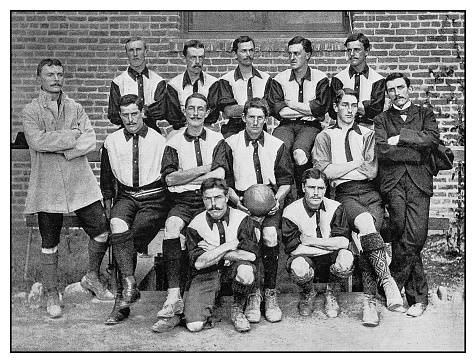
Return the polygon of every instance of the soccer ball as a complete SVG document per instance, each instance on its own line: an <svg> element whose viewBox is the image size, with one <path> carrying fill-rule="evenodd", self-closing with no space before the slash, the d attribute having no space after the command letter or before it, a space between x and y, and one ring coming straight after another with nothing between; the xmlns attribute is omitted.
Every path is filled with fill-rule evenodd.
<svg viewBox="0 0 476 363"><path fill-rule="evenodd" d="M261 184L254 184L247 189L244 193L242 202L245 207L250 211L251 215L256 216L265 216L276 204L273 191L267 185Z"/></svg>

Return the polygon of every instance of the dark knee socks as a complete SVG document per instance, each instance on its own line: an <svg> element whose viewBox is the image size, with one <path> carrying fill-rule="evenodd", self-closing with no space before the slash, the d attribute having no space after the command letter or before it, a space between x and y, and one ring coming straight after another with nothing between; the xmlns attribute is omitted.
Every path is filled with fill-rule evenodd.
<svg viewBox="0 0 476 363"><path fill-rule="evenodd" d="M171 239L163 239L163 251L165 271L167 276L168 284L168 288L176 288L180 287L181 267L181 258L182 253L181 249L180 238L175 238Z"/></svg>
<svg viewBox="0 0 476 363"><path fill-rule="evenodd" d="M274 246L270 247L263 245L261 249L262 260L264 269L264 288L272 289L276 289L276 283L278 267L279 257L279 245Z"/></svg>
<svg viewBox="0 0 476 363"><path fill-rule="evenodd" d="M127 231L122 233L112 234L110 236L110 243L113 248L113 253L116 260L118 269L120 270L123 277L133 276L134 272L134 258L136 254L133 241L133 236L131 231Z"/></svg>
<svg viewBox="0 0 476 363"><path fill-rule="evenodd" d="M52 290L57 289L58 285L58 252L51 254L42 253L42 281L44 289L48 291Z"/></svg>
<svg viewBox="0 0 476 363"><path fill-rule="evenodd" d="M391 276L386 257L384 246L384 242L380 234L377 232L362 236L361 237L361 242L363 250L362 258L369 260L368 261L372 267L374 272L378 279L379 283Z"/></svg>
<svg viewBox="0 0 476 363"><path fill-rule="evenodd" d="M99 272L102 261L108 246L107 242L98 242L91 238L89 241L88 245L89 267L88 272L92 272L99 275Z"/></svg>

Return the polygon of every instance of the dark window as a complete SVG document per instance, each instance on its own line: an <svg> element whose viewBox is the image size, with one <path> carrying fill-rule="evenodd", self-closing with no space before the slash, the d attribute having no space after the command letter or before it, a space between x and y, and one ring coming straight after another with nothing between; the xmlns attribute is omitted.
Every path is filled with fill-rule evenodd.
<svg viewBox="0 0 476 363"><path fill-rule="evenodd" d="M273 37L288 37L298 35L313 37L340 37L348 35L350 31L349 12L341 11L215 11L184 11L182 16L184 35L191 37L209 37L230 38L245 34L259 36L259 35L268 36L273 32Z"/></svg>

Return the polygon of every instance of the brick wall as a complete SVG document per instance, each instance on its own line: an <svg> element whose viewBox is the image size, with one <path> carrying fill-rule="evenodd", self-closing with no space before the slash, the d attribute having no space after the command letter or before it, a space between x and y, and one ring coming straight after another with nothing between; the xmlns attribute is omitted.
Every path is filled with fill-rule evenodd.
<svg viewBox="0 0 476 363"><path fill-rule="evenodd" d="M99 147L106 135L113 130L107 119L108 94L110 81L127 67L127 60L123 47L124 40L132 36L141 36L147 40L149 47L149 66L167 80L184 71L185 66L181 52L185 39L182 34L180 12L131 12L109 11L49 12L11 12L11 87L12 97L11 136L12 142L18 131L22 130L19 114L24 105L37 96L36 67L39 60L48 57L60 58L65 67L66 80L64 90L71 97L83 105L97 133ZM391 72L402 71L411 77L413 85L413 96L419 102L433 105L438 117L441 132L445 140L455 142L457 135L450 130L458 120L458 111L463 114L464 96L465 12L355 12L353 16L353 29L369 36L372 46L369 63L384 76ZM280 38L278 33L275 38L256 38L257 51L255 63L259 69L269 72L272 76L288 67L286 48L287 39ZM343 43L345 38L312 39L315 51L310 62L330 76L346 65ZM21 226L29 172L29 160L13 149L12 156L12 223ZM230 52L232 39L204 39L206 46L206 70L217 77L234 68L236 64ZM456 197L456 181L451 181L451 172L445 172L435 178L435 196L432 201L432 215L449 216ZM436 80L429 72L429 68L440 77ZM450 66L453 73L447 72Z"/></svg>

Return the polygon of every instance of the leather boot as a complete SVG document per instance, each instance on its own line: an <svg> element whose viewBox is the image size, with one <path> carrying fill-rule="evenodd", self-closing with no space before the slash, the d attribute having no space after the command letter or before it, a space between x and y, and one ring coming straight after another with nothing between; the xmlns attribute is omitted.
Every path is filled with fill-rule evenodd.
<svg viewBox="0 0 476 363"><path fill-rule="evenodd" d="M403 305L403 300L397 285L393 277L388 277L382 281L382 285L386 296L386 303L388 310L393 311L400 309Z"/></svg>
<svg viewBox="0 0 476 363"><path fill-rule="evenodd" d="M106 320L105 325L115 325L121 322L127 318L130 314L130 309L128 305L124 303L124 301L121 293L117 293L116 296L115 303L112 311Z"/></svg>
<svg viewBox="0 0 476 363"><path fill-rule="evenodd" d="M140 298L140 293L137 287L136 281L134 276L127 276L122 280L123 282L123 289L122 294L124 302L129 305L139 300Z"/></svg>
<svg viewBox="0 0 476 363"><path fill-rule="evenodd" d="M379 323L379 318L377 313L376 302L375 297L371 295L366 294L364 295L363 310L362 325L366 326L373 327L377 326Z"/></svg>

